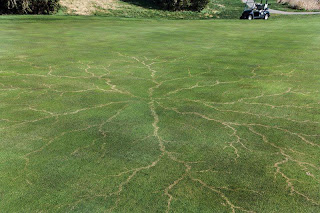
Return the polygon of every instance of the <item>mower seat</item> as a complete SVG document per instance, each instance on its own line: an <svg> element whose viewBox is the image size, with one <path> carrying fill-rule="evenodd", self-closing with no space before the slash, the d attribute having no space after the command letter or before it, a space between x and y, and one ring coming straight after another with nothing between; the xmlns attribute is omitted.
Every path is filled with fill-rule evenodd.
<svg viewBox="0 0 320 213"><path fill-rule="evenodd" d="M260 4L256 4L256 9L259 10L263 10L264 9L264 5Z"/></svg>

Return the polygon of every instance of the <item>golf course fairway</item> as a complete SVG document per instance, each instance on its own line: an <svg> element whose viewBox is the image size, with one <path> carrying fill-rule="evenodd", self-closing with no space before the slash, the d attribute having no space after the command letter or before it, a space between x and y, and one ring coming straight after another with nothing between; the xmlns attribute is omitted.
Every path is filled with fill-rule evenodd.
<svg viewBox="0 0 320 213"><path fill-rule="evenodd" d="M273 17L269 20L174 20L122 19L100 17L52 16L1 16L0 21L0 212L248 212L320 212L320 16Z"/></svg>

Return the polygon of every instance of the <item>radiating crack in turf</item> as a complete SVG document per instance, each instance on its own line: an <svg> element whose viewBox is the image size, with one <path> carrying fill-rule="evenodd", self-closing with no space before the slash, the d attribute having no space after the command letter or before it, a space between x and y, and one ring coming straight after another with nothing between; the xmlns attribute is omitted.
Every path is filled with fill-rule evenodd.
<svg viewBox="0 0 320 213"><path fill-rule="evenodd" d="M159 117L156 110L156 104L161 107L167 110L173 111L181 115L191 115L198 116L204 119L218 123L227 128L232 130L231 138L236 139L227 145L234 150L235 160L240 157L238 150L233 143L238 143L245 149L252 151L245 146L242 142L242 138L237 133L235 126L245 126L253 133L261 137L265 143L278 149L280 154L284 157L284 160L274 163L275 171L275 179L278 173L286 181L287 185L290 189L291 193L295 193L303 197L308 201L319 206L319 202L296 190L293 183L295 180L288 177L285 173L281 171L281 165L292 161L299 165L303 170L307 171L311 177L315 179L315 176L307 170L306 165L319 170L319 167L311 163L298 161L285 152L283 148L279 147L273 143L269 142L266 136L254 129L255 125L267 128L273 128L297 136L304 142L310 145L319 147L320 145L309 141L299 133L293 132L279 127L256 124L245 124L229 122L216 119L197 112L182 112L175 108L164 107L160 102L153 97L154 90L159 88L165 81L158 82L156 76L157 71L152 68L153 62L149 64L146 62L135 57L131 58L146 67L150 72L150 76L155 86L149 87L149 107L154 120L152 124L154 130L153 135L158 141L161 153L155 161L148 165L128 170L112 176L118 177L129 173L128 178L118 186L118 190L108 195L104 195L104 197L113 196L118 196L114 206L108 210L114 210L117 206L120 200L119 196L122 192L124 187L140 172L151 168L157 165L164 155L167 155L171 160L184 165L185 169L185 173L166 188L163 193L168 197L167 209L166 212L169 212L171 203L174 198L169 192L181 182L181 181L187 177L214 192L218 194L223 199L234 213L236 209L248 212L253 212L234 205L224 193L219 190L229 188L225 187L214 187L209 185L200 179L192 177L190 173L192 162L186 162L175 157L173 153L169 152L164 144L165 143L159 134ZM319 123L307 120L305 121L300 121L288 118L280 117L276 117L260 114L230 110L225 110L214 106L218 106L226 104L244 103L249 104L270 106L271 108L282 107L291 107L304 108L301 106L293 106L289 105L275 106L270 104L252 103L246 103L244 100L258 99L264 97L280 96L290 93L292 89L290 88L283 93L266 95L262 94L258 96L247 98L243 98L233 102L225 103L213 103L196 100L184 100L205 105L206 106L222 112L230 112L243 114L260 117L266 117L272 119L287 119L288 121L304 123L304 122ZM18 125L22 125L36 122L53 117L58 118L60 116L73 115L83 111L108 106L112 104L125 103L123 102L114 102L98 105L92 107L79 109L71 112L67 112L59 114L30 106L24 110L40 112L50 115L42 118L29 121L25 121L8 127L3 127L2 129L15 127ZM127 105L103 123L95 125L89 125L88 127L65 132L47 141L48 142L38 149L26 154L24 157L26 161L25 171L30 161L30 157L34 154L41 151L52 143L58 138L70 133L75 132L85 131L91 128L98 127L101 134L104 138L108 135L100 128L105 124L118 116ZM77 93L87 92L93 90L109 91L128 95L134 97L130 92L120 89L107 78L104 75L98 76L88 70L93 66L88 64L84 71L91 76L85 78L104 78L106 82L111 88L111 90L103 90L98 87L90 89L74 91L67 91ZM244 79L236 81L222 82L217 81L211 85L200 85L199 81L193 86L186 88L181 88L168 92L165 96L178 93L184 90L191 90L196 88L209 87L213 87L220 84L229 84L238 83ZM73 78L77 79L78 77L63 76L55 75L52 67L50 65L48 75L26 74L15 73L15 75L62 78ZM54 91L58 92L62 95L67 92L51 89L49 85L48 89ZM253 69L251 79L258 76ZM4 121L15 123L19 121L11 121L8 119L0 119ZM81 149L85 149L86 147L78 148L71 154L74 154ZM188 77L193 77L189 69ZM27 184L32 184L27 178L26 180ZM39 67L31 65L35 68L41 69ZM307 104L305 108L311 108ZM294 153L299 151L292 150ZM174 82L174 79L169 80ZM127 58L130 56L124 56Z"/></svg>

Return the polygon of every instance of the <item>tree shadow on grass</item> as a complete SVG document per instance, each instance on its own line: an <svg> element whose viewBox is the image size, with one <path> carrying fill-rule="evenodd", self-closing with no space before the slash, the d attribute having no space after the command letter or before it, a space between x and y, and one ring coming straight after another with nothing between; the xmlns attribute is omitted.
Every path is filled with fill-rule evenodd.
<svg viewBox="0 0 320 213"><path fill-rule="evenodd" d="M155 0L121 0L121 1L134 5L149 9L156 9L161 10L161 9L158 4L157 4Z"/></svg>

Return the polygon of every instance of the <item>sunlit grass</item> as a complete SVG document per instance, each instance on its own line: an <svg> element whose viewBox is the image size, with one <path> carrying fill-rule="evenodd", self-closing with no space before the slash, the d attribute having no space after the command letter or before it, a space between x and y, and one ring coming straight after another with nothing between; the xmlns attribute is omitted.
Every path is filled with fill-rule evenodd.
<svg viewBox="0 0 320 213"><path fill-rule="evenodd" d="M246 211L263 212L318 212L320 202L319 191L320 171L319 167L320 147L320 96L319 85L320 17L312 16L252 21L229 20L211 21L193 21L126 19L95 17L31 16L1 16L0 22L0 211L5 212L238 212Z"/></svg>

